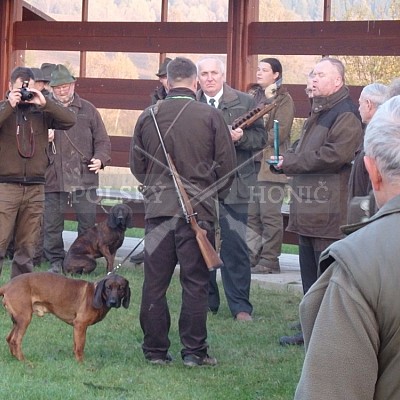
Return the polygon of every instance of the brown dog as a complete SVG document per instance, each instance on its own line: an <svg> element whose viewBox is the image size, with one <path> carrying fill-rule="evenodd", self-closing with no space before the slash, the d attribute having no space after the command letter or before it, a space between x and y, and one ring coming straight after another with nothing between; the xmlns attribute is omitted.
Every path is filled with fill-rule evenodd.
<svg viewBox="0 0 400 400"><path fill-rule="evenodd" d="M74 327L74 353L77 361L83 361L84 348L86 339L86 332L88 327L102 320L111 308L118 308L122 305L127 309L130 301L130 293L129 282L124 278L115 274L108 275L103 279L94 283L83 280L73 279L57 274L46 272L34 272L19 275L0 288L0 296L3 296L3 304L9 313L13 322L13 327L6 339L9 345L11 354L19 360L24 360L22 349L22 340L34 313L41 317L46 313L52 313L60 319Z"/></svg>
<svg viewBox="0 0 400 400"><path fill-rule="evenodd" d="M68 251L64 260L63 269L65 273L74 273L81 274L82 272L89 273L96 268L96 258L105 257L107 264L107 271L112 272L116 253L123 243L126 229L133 226L133 214L131 208L125 204L117 204L111 208L108 218L95 226L89 229L75 239Z"/></svg>

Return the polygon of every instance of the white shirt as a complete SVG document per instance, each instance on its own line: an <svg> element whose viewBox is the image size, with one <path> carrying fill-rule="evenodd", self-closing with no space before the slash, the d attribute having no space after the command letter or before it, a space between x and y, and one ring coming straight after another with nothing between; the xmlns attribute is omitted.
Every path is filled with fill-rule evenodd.
<svg viewBox="0 0 400 400"><path fill-rule="evenodd" d="M218 108L220 99L222 96L223 92L223 88L221 88L221 89L216 95L211 97L204 93L205 96L208 104L210 104L210 99L214 99L215 100L214 107L217 108Z"/></svg>

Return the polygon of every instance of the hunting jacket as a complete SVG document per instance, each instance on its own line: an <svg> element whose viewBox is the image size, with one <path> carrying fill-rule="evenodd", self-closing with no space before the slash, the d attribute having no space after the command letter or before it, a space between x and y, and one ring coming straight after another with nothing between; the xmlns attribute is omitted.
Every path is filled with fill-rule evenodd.
<svg viewBox="0 0 400 400"><path fill-rule="evenodd" d="M222 197L227 194L233 178L231 172L237 163L234 148L229 131L221 112L210 106L196 101L194 92L187 88L171 88L166 98L155 105L147 108L138 118L131 143L130 156L130 167L133 174L143 185L142 192L144 196L145 212L145 218L183 216L177 193L156 128L150 110L153 109L159 129L164 141L166 150L172 159L199 220L214 222L216 215L216 196ZM186 107L173 124L174 119L185 106Z"/></svg>
<svg viewBox="0 0 400 400"><path fill-rule="evenodd" d="M49 162L48 151L48 129L70 129L76 122L76 115L71 108L67 108L60 105L46 96L46 103L44 107L40 107L32 104L21 104L14 108L10 104L8 99L0 103L0 183L41 184L45 184L45 172Z"/></svg>
<svg viewBox="0 0 400 400"><path fill-rule="evenodd" d="M230 191L227 197L223 200L225 204L247 204L250 199L250 188L255 186L256 182L259 165L255 159L255 154L264 148L266 143L263 120L260 117L254 124L243 130L243 137L238 141L234 143L236 154L237 163L235 170L232 171L234 178ZM222 111L226 124L231 125L237 119L256 107L254 98L249 94L233 89L224 82L223 89L223 93L220 99L218 108ZM203 102L207 102L202 90L199 90L196 98Z"/></svg>
<svg viewBox="0 0 400 400"><path fill-rule="evenodd" d="M338 239L343 236L339 226L346 224L347 210L348 184L351 167L351 163L362 139L362 126L357 108L352 102L349 96L348 88L343 86L338 92L326 97L314 97L311 114L305 123L299 142L285 153L282 168L284 174L293 177L288 230L304 236L321 238Z"/></svg>
<svg viewBox="0 0 400 400"><path fill-rule="evenodd" d="M75 93L74 98L70 106L77 114L77 122L70 130L56 130L53 143L49 143L50 164L46 171L46 179L45 192L73 192L77 190L84 190L98 187L99 183L99 175L89 170L88 165L92 158L100 159L102 163L103 168L111 163L111 145L110 140L100 114L93 104L81 98Z"/></svg>
<svg viewBox="0 0 400 400"><path fill-rule="evenodd" d="M400 277L398 243L398 228L400 224L400 196L398 195L389 201L372 217L366 223L360 223L357 230L344 239L334 243L321 255L320 264L322 274L304 297L300 306L300 314L306 348L306 357L295 400L343 399L364 400L396 400L400 398L400 329L400 299L398 295L400 284Z"/></svg>

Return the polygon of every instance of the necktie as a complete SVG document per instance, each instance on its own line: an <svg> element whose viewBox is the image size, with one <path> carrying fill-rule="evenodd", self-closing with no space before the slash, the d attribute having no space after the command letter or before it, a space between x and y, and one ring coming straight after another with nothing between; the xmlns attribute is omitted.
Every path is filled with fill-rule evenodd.
<svg viewBox="0 0 400 400"><path fill-rule="evenodd" d="M209 104L214 107L215 107L215 102L217 101L213 98L210 98L209 100Z"/></svg>

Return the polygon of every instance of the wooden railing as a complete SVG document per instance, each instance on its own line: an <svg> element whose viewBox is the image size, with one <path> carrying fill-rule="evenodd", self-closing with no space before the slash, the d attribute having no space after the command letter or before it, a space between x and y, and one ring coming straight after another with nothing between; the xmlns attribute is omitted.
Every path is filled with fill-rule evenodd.
<svg viewBox="0 0 400 400"><path fill-rule="evenodd" d="M97 209L97 221L99 222L105 219L111 206L107 202L111 200L123 202L130 206L134 215L134 227L144 228L144 204L142 195L138 192L131 192L108 189L98 189L99 203ZM284 232L283 243L298 245L298 239L297 235L286 231L289 216L288 207L282 207L282 214L284 225ZM68 220L75 220L76 218L74 211L72 209L65 214L65 218Z"/></svg>

